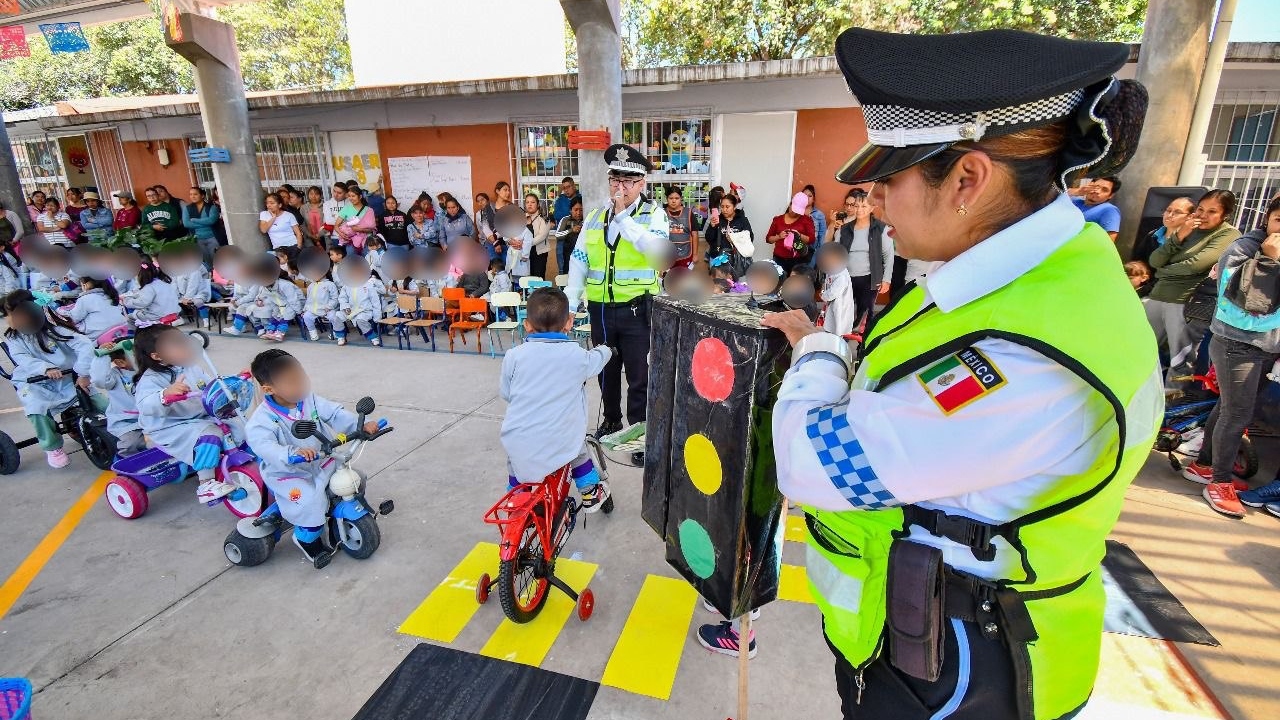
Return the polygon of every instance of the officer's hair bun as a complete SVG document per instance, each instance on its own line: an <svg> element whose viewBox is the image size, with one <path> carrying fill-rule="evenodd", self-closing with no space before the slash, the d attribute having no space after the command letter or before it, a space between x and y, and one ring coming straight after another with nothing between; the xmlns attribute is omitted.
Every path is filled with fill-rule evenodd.
<svg viewBox="0 0 1280 720"><path fill-rule="evenodd" d="M1104 122L1111 140L1111 144L1106 154L1089 168L1089 176L1096 177L1116 175L1128 164L1136 150L1147 111L1149 97L1146 88L1136 80L1121 80L1115 97L1098 108L1098 115Z"/></svg>

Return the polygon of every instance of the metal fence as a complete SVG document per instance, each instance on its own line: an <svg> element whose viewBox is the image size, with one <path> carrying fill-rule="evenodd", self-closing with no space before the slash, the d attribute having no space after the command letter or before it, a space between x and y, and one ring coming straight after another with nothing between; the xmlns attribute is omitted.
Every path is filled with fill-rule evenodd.
<svg viewBox="0 0 1280 720"><path fill-rule="evenodd" d="M1232 190L1238 197L1239 205L1232 223L1242 229L1257 227L1262 221L1266 203L1280 191L1280 133L1276 123L1280 110L1280 91L1225 91L1220 94L1209 124L1204 149L1207 158L1202 182L1206 187Z"/></svg>

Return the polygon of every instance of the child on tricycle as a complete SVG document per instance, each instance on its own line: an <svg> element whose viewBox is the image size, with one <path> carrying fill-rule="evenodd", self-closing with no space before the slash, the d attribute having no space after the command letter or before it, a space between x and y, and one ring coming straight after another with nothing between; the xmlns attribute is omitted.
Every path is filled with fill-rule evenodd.
<svg viewBox="0 0 1280 720"><path fill-rule="evenodd" d="M264 399L251 416L246 427L247 441L260 458L264 480L274 495L281 517L294 526L293 539L310 561L332 555L334 548L326 542L324 530L329 504L326 488L339 463L331 457L324 457L322 442L316 435L300 439L293 433L293 423L300 420L309 420L315 423L321 436L342 438L361 429L371 435L381 429L376 421L368 421L360 429L357 415L337 403L312 393L308 375L299 361L283 349L271 349L258 354L251 363L251 372L262 388Z"/></svg>

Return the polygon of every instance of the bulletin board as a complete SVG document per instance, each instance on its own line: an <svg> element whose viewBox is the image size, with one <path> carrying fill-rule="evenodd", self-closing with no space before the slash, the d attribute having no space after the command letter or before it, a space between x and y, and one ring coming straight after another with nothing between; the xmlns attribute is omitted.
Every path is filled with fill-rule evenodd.
<svg viewBox="0 0 1280 720"><path fill-rule="evenodd" d="M387 159L387 167L390 190L406 207L414 201L422 191L426 191L434 198L443 192L449 192L458 200L464 210L469 214L474 211L470 156L417 156L413 157L392 157Z"/></svg>

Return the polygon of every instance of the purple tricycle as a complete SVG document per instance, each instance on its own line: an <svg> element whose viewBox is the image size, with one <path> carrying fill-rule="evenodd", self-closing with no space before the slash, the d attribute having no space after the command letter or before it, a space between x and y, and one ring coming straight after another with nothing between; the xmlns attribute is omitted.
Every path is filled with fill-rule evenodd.
<svg viewBox="0 0 1280 720"><path fill-rule="evenodd" d="M147 493L164 485L180 482L193 473L185 463L175 460L159 448L151 448L118 460L111 466L116 475L106 486L105 494L108 502L114 512L125 519L137 519L147 511L149 504ZM237 518L257 517L267 506L268 493L258 468L256 458L250 453L237 448L224 452L216 472L221 481L235 485L236 489L223 497L206 503L211 507L221 502Z"/></svg>

